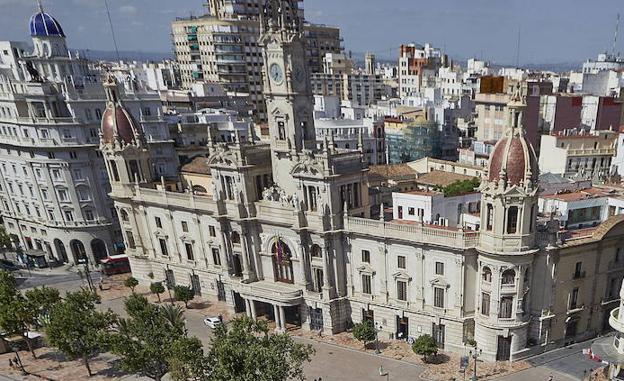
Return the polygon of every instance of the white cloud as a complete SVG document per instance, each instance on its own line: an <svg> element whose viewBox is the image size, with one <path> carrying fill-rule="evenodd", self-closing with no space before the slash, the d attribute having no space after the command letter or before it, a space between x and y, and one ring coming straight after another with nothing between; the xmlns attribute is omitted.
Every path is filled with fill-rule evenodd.
<svg viewBox="0 0 624 381"><path fill-rule="evenodd" d="M131 5L125 5L118 8L119 12L125 15L133 15L137 13L138 11L138 10L135 6Z"/></svg>

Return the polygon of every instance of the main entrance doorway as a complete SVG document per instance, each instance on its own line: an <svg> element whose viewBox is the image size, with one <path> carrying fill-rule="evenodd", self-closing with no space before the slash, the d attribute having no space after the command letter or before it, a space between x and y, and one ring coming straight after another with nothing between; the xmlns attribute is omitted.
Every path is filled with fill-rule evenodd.
<svg viewBox="0 0 624 381"><path fill-rule="evenodd" d="M510 336L508 337L498 336L498 340L496 360L499 361L508 361L510 358L511 341L512 337Z"/></svg>

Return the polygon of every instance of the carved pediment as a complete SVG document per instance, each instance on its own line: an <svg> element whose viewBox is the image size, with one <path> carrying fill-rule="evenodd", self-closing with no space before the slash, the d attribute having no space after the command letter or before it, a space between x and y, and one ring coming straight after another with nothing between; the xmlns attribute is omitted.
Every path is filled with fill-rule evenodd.
<svg viewBox="0 0 624 381"><path fill-rule="evenodd" d="M221 166L236 167L237 165L237 159L235 153L229 150L227 146L221 145L217 145L208 159L208 163L210 166L215 165Z"/></svg>
<svg viewBox="0 0 624 381"><path fill-rule="evenodd" d="M376 272L375 271L370 264L366 263L358 267L357 266L357 271L360 273L372 275L375 275Z"/></svg>
<svg viewBox="0 0 624 381"><path fill-rule="evenodd" d="M411 277L406 271L400 270L391 275L395 279L403 280L410 281L411 281L412 278Z"/></svg>
<svg viewBox="0 0 624 381"><path fill-rule="evenodd" d="M310 153L304 153L294 165L291 171L291 175L296 175L314 177L321 178L323 175L323 164Z"/></svg>
<svg viewBox="0 0 624 381"><path fill-rule="evenodd" d="M436 286L445 288L449 288L450 286L450 285L445 279L441 278L437 277L439 278L434 278L434 279L430 281L430 283L432 286Z"/></svg>

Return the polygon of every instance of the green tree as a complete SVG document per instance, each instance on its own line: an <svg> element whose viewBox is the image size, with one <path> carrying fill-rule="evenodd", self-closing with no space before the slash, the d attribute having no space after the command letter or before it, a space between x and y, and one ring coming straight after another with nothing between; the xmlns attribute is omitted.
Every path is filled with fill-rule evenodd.
<svg viewBox="0 0 624 381"><path fill-rule="evenodd" d="M38 314L36 307L33 303L29 303L28 299L21 294L17 288L15 279L12 274L4 271L0 271L0 331L2 331L7 335L19 335L24 338L33 357L36 358L36 356L31 339L28 333L30 328L35 325Z"/></svg>
<svg viewBox="0 0 624 381"><path fill-rule="evenodd" d="M126 299L125 307L129 318L120 320L116 330L107 334L107 340L113 353L119 356L121 360L121 366L125 371L149 377L158 381L169 371L173 362L178 372L185 374L192 367L187 367L186 360L192 357L190 352L201 350L201 344L197 344L197 339L189 339L185 337L184 327L176 326L169 323L162 312L162 308L151 304L144 296L133 294ZM196 356L203 356L202 350Z"/></svg>
<svg viewBox="0 0 624 381"><path fill-rule="evenodd" d="M136 292L135 291L136 285L137 287L139 283L137 279L133 277L129 277L124 281L124 285L129 288L131 289L132 293Z"/></svg>
<svg viewBox="0 0 624 381"><path fill-rule="evenodd" d="M161 294L165 292L165 289L162 283L163 282L152 282L150 285L150 292L157 295L158 301L158 303L161 303L160 293Z"/></svg>
<svg viewBox="0 0 624 381"><path fill-rule="evenodd" d="M372 322L368 321L364 321L354 325L353 330L353 336L359 341L363 342L365 350L368 342L375 340L376 336L376 331L374 326Z"/></svg>
<svg viewBox="0 0 624 381"><path fill-rule="evenodd" d="M178 285L174 287L174 296L176 300L185 302L184 303L186 308L188 308L188 302L192 300L194 297L194 292L192 288L187 286Z"/></svg>
<svg viewBox="0 0 624 381"><path fill-rule="evenodd" d="M61 300L59 291L57 289L44 286L38 288L27 290L25 294L27 302L33 314L33 321L36 327L39 328L43 326L43 321L47 320L55 304L56 304Z"/></svg>
<svg viewBox="0 0 624 381"><path fill-rule="evenodd" d="M0 225L0 251L2 251L4 259L7 259L6 254L6 250L10 249L12 246L12 242L11 238L9 234L8 235L4 226Z"/></svg>
<svg viewBox="0 0 624 381"><path fill-rule="evenodd" d="M438 354L438 348L434 338L431 335L425 334L417 338L414 342L412 346L413 352L419 355L423 356L423 361L428 362L430 356Z"/></svg>
<svg viewBox="0 0 624 381"><path fill-rule="evenodd" d="M203 346L200 340L194 337L191 338L185 337L177 340L172 344L169 359L169 373L174 380L179 381L186 381L192 379L205 379L209 373L206 362L204 360L204 355Z"/></svg>
<svg viewBox="0 0 624 381"><path fill-rule="evenodd" d="M183 310L180 306L169 304L160 306L160 311L162 315L169 324L179 330L186 332L185 323L186 323Z"/></svg>
<svg viewBox="0 0 624 381"><path fill-rule="evenodd" d="M227 326L220 326L216 329L206 361L205 368L209 370L209 378L199 377L204 380L217 381L245 380L266 381L304 380L303 367L304 362L310 362L315 350L309 345L295 343L292 337L287 334L271 334L265 321L255 321L246 317L232 320Z"/></svg>
<svg viewBox="0 0 624 381"><path fill-rule="evenodd" d="M92 376L89 360L106 349L102 337L118 318L110 311L102 312L96 311L95 304L98 299L97 295L86 289L75 292L68 292L65 299L55 305L50 314L49 321L45 327L46 334L51 345L69 357L82 359L89 375Z"/></svg>

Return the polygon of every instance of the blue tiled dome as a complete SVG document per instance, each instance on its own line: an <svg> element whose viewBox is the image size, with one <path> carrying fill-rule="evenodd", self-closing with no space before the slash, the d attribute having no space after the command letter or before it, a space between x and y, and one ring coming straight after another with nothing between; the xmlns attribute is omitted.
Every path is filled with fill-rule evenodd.
<svg viewBox="0 0 624 381"><path fill-rule="evenodd" d="M41 11L31 16L29 27L31 36L53 36L66 37L61 26L54 18L47 13Z"/></svg>

